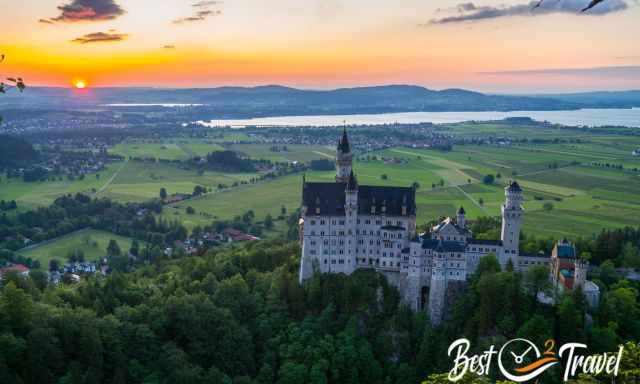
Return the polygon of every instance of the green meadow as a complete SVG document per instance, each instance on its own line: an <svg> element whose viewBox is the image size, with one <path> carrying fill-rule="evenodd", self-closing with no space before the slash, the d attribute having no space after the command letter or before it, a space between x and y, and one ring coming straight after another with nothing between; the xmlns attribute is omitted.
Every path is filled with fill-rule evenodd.
<svg viewBox="0 0 640 384"><path fill-rule="evenodd" d="M116 240L122 252L126 253L131 248L132 239L113 234L108 232L96 230L82 230L20 251L21 255L28 257L34 260L38 260L43 268L47 268L49 260L56 259L64 263L71 252L80 251L84 253L86 261L96 261L106 255L106 249L111 239Z"/></svg>
<svg viewBox="0 0 640 384"><path fill-rule="evenodd" d="M256 159L263 159L275 162L307 162L313 160L326 158L333 159L335 155L335 149L331 147L319 146L293 145L276 145L280 149L276 151L272 150L275 145L267 144L234 144L228 146L228 149L239 152L248 157Z"/></svg>
<svg viewBox="0 0 640 384"><path fill-rule="evenodd" d="M512 179L519 181L524 188L526 214L524 224L524 232L541 236L588 236L605 228L640 224L640 174L622 170L591 166L595 161L624 161L640 167L640 161L625 150L611 152L597 145L552 145L528 145L503 147L491 146L457 146L450 153L423 149L397 148L359 156L354 166L360 184L410 186L416 181L420 186L417 192L418 222L423 223L445 216L454 215L458 206L464 206L470 219L485 215L496 216L500 214L500 207L504 200L504 186ZM267 214L278 216L282 204L290 210L300 206L302 175L292 175L255 185L242 186L234 190L217 193L192 201L180 203L165 209L164 217L179 219L189 226L206 223L213 218L230 218L249 209L254 210L259 218ZM335 175L331 172L310 172L305 175L309 181L331 181ZM487 174L500 175L492 185L483 184L482 179ZM186 215L186 206L193 206L197 215Z"/></svg>
<svg viewBox="0 0 640 384"><path fill-rule="evenodd" d="M438 128L450 134L466 137L501 136L549 139L546 144L480 145L457 145L449 152L401 147L357 155L354 168L360 184L409 186L415 183L419 185L416 196L419 223L431 221L443 216L453 215L459 206L464 206L471 219L484 215L497 216L504 198L504 186L513 178L524 188L526 214L524 224L524 232L544 236L588 236L603 229L640 224L640 173L631 170L640 167L640 158L631 155L632 150L640 147L640 138L631 136L595 135L583 131L524 125L464 123ZM290 175L250 185L240 184L258 175L251 173L236 174L188 170L175 163L127 161L112 164L97 177L89 174L82 180L67 180L30 183L3 178L0 182L0 199L18 201L20 209L48 205L60 195L79 192L111 198L123 202L138 202L157 197L162 187L170 193L191 193L196 185L209 188L215 192L192 200L167 206L162 215L168 219L177 219L189 228L209 223L213 220L232 218L252 209L259 221L267 214L277 217L284 205L289 213L300 206L302 174ZM269 144L243 144L249 137L241 132L215 138L199 139L168 139L161 142L133 142L116 145L111 151L127 156L180 160L217 150L230 149L255 159L266 159L276 162L307 162L314 159L333 159L335 148L322 146L287 145L286 150L275 149ZM332 181L334 172L308 172L306 176L309 181ZM483 177L488 174L499 176L491 185L483 184ZM218 184L239 186L220 192L216 191ZM601 163L623 165L624 169L605 167ZM569 143L552 142L556 138L572 139ZM197 213L189 215L186 210L190 205Z"/></svg>

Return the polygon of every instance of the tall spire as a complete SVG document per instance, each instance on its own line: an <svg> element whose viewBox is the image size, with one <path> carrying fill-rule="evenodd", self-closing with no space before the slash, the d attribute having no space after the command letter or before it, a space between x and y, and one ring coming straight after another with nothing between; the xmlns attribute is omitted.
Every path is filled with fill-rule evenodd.
<svg viewBox="0 0 640 384"><path fill-rule="evenodd" d="M346 126L343 130L343 136L339 139L336 154L336 182L344 183L348 183L350 178L350 174L352 171L352 154L350 150L350 146L346 130Z"/></svg>
<svg viewBox="0 0 640 384"><path fill-rule="evenodd" d="M343 129L343 133L342 137L339 141L338 146L338 150L342 152L343 153L349 153L350 151L350 146L346 129L346 125Z"/></svg>

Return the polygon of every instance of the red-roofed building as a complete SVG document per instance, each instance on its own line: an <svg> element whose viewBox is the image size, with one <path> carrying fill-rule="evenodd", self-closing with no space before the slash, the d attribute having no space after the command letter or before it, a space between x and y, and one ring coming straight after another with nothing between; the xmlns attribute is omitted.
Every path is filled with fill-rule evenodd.
<svg viewBox="0 0 640 384"><path fill-rule="evenodd" d="M24 265L22 264L14 264L0 269L0 279L7 273L15 272L21 275L26 276L29 274L30 269Z"/></svg>

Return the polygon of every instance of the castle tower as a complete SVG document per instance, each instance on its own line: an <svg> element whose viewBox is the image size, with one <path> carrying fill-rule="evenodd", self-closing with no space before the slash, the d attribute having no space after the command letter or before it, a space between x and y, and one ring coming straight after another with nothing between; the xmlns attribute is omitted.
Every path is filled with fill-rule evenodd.
<svg viewBox="0 0 640 384"><path fill-rule="evenodd" d="M580 287L584 288L586 281L588 266L588 262L580 258L575 259L574 276L574 281L573 288L576 289Z"/></svg>
<svg viewBox="0 0 640 384"><path fill-rule="evenodd" d="M336 182L343 183L348 183L350 175L352 171L352 155L347 135L346 128L343 130L343 134L341 138L338 142L336 156Z"/></svg>
<svg viewBox="0 0 640 384"><path fill-rule="evenodd" d="M446 271L446 265L444 251L440 243L434 254L432 261L432 268L428 304L429 315L432 324L436 326L440 324L444 316L445 304L445 295L447 286Z"/></svg>
<svg viewBox="0 0 640 384"><path fill-rule="evenodd" d="M463 207L461 206L457 212L456 220L459 227L463 229L466 227L465 211Z"/></svg>
<svg viewBox="0 0 640 384"><path fill-rule="evenodd" d="M357 261L357 238L355 235L357 231L358 203L358 185L357 180L352 170L351 170L345 190L345 214L346 228L345 251L347 263L344 265L345 273L350 274L356 269Z"/></svg>
<svg viewBox="0 0 640 384"><path fill-rule="evenodd" d="M502 220L501 239L503 243L504 253L500 259L501 265L505 266L510 257L515 264L515 258L518 254L519 250L519 240L521 223L524 210L522 206L523 198L522 193L522 189L516 181L512 181L505 189L505 193L506 199L501 208Z"/></svg>
<svg viewBox="0 0 640 384"><path fill-rule="evenodd" d="M357 180L352 170L351 169L345 191L345 213L348 219L357 215L358 203L358 185Z"/></svg>

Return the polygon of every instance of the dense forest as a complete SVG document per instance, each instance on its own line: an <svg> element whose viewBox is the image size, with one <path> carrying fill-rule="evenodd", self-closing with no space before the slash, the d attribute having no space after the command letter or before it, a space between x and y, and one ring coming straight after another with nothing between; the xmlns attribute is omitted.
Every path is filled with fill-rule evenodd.
<svg viewBox="0 0 640 384"><path fill-rule="evenodd" d="M31 144L27 141L23 139L7 135L0 135L0 170L25 167L29 166L38 160L38 154Z"/></svg>
<svg viewBox="0 0 640 384"><path fill-rule="evenodd" d="M478 351L516 336L529 338L539 344L548 338L588 343L592 353L617 350L618 343L640 339L638 284L618 279L605 286L599 311L589 311L580 293L564 296L556 306L541 305L534 298L537 291L547 289L536 268L524 275L509 270L501 271L496 257L486 257L442 326L432 328L425 313L414 313L400 303L399 292L373 271L360 271L349 277L340 275L316 275L303 287L298 284L299 248L296 242L274 240L213 249L202 257L159 258L131 272L91 278L74 285L50 286L40 272L28 278L8 274L0 294L0 383L248 383L415 383L430 377L429 382L447 382L442 376L429 376L451 369L446 351L450 342L462 336L469 338ZM640 379L640 353L634 344L629 344L621 369L627 382ZM549 370L541 380L545 383L561 382L559 370Z"/></svg>

